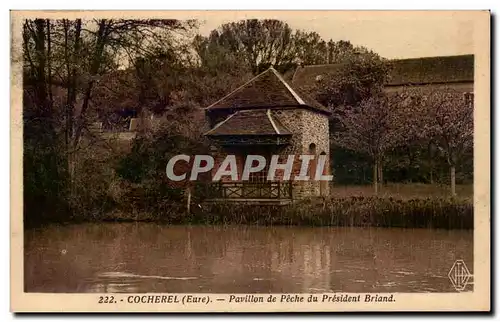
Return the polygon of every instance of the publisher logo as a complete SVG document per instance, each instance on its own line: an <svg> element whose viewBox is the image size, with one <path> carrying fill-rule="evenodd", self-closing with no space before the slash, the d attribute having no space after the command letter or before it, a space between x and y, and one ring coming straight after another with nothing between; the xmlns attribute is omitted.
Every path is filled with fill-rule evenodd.
<svg viewBox="0 0 500 322"><path fill-rule="evenodd" d="M463 260L457 260L452 266L448 275L449 278L454 287L457 291L463 291L472 275L469 271Z"/></svg>

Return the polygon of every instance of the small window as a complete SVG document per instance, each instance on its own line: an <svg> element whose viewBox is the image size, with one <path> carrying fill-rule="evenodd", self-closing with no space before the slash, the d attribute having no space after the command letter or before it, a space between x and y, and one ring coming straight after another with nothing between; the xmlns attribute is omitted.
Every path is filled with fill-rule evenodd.
<svg viewBox="0 0 500 322"><path fill-rule="evenodd" d="M309 146L309 153L314 154L316 153L316 145L315 143L311 143Z"/></svg>

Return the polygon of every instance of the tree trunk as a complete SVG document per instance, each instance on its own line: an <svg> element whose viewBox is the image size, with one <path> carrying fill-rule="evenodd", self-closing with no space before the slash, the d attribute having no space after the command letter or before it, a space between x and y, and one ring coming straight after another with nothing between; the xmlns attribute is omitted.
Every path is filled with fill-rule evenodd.
<svg viewBox="0 0 500 322"><path fill-rule="evenodd" d="M451 194L452 196L456 196L456 188L455 179L456 181L455 174L455 166L451 166L450 169L450 176Z"/></svg>
<svg viewBox="0 0 500 322"><path fill-rule="evenodd" d="M192 195L191 192L191 188L189 187L186 188L187 200L187 214L190 214L191 200Z"/></svg>
<svg viewBox="0 0 500 322"><path fill-rule="evenodd" d="M430 172L430 184L434 184L434 158L433 147L432 140L428 145L428 152Z"/></svg>
<svg viewBox="0 0 500 322"><path fill-rule="evenodd" d="M430 172L429 170L430 178L430 184L434 184L434 173L433 169L434 165L432 157L430 161L429 160L430 166Z"/></svg>
<svg viewBox="0 0 500 322"><path fill-rule="evenodd" d="M378 180L381 186L382 185L384 184L383 177L383 169L382 162L379 161L378 164Z"/></svg>
<svg viewBox="0 0 500 322"><path fill-rule="evenodd" d="M74 132L74 107L76 103L77 88L77 67L78 65L77 60L79 59L81 43L81 19L77 19L75 23L74 42L72 51L70 54L69 31L70 26L68 21L64 19L65 48L65 57L66 69L68 77L67 84L68 82L66 109L66 140L67 150L71 149L70 145Z"/></svg>
<svg viewBox="0 0 500 322"><path fill-rule="evenodd" d="M374 163L373 176L373 178L374 192L376 196L378 193L378 163L376 160Z"/></svg>
<svg viewBox="0 0 500 322"><path fill-rule="evenodd" d="M73 146L75 150L78 146L84 125L85 121L86 112L88 108L90 101L92 90L95 83L94 77L97 75L101 65L102 55L106 44L107 30L107 21L103 19L99 23L99 27L97 33L96 43L95 48L93 55L89 73L91 78L87 83L87 87L84 93L83 100L80 111L80 114L77 118L75 123L76 127L74 131Z"/></svg>
<svg viewBox="0 0 500 322"><path fill-rule="evenodd" d="M35 22L36 29L35 40L35 55L37 64L36 69L36 82L35 93L38 116L42 119L43 122L48 122L51 115L51 107L47 95L46 68L46 51L45 44L46 40L45 29L45 20L41 19L36 19Z"/></svg>
<svg viewBox="0 0 500 322"><path fill-rule="evenodd" d="M52 77L51 52L52 45L51 44L51 35L50 20L46 18L47 36L47 40L46 38L47 44L46 58L47 64L47 78L48 84L47 89L51 108L53 105L53 100L52 81Z"/></svg>
<svg viewBox="0 0 500 322"><path fill-rule="evenodd" d="M63 20L64 34L64 58L67 75L67 93L65 111L65 136L67 159L67 164L69 191L70 197L76 196L76 187L74 178L76 163L76 153L71 145L74 129L74 107L76 103L77 88L77 73L78 59L80 59L81 25L81 19L76 19L74 26L74 43L70 45L70 22L67 20Z"/></svg>

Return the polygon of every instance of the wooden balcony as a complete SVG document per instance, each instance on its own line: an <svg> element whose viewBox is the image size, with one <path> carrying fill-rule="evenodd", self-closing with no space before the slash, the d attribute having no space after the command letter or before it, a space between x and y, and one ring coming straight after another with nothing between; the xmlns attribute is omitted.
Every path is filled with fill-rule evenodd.
<svg viewBox="0 0 500 322"><path fill-rule="evenodd" d="M208 200L215 201L223 200L221 201L272 203L289 203L292 199L292 183L289 181L277 181L255 182L248 182L213 182L206 185L206 196Z"/></svg>

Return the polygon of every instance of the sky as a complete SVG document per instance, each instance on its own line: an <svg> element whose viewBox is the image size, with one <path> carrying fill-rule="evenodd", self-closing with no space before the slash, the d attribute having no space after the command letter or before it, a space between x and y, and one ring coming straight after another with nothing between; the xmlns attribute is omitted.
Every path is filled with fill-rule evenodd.
<svg viewBox="0 0 500 322"><path fill-rule="evenodd" d="M468 12L394 12L338 11L286 11L250 12L220 11L204 13L200 19L204 21L200 28L200 33L207 36L211 31L224 23L247 18L275 18L287 22L292 28L318 32L324 39L343 40L348 40L355 45L361 45L373 50L382 56L390 59L453 55L474 54L474 24Z"/></svg>

